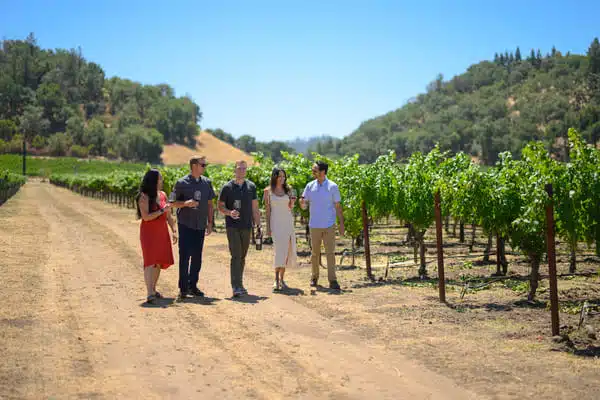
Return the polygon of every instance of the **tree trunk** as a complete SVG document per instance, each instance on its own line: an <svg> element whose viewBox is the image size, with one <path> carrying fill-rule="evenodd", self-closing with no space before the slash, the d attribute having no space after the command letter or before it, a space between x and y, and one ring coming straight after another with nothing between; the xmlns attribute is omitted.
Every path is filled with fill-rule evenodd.
<svg viewBox="0 0 600 400"><path fill-rule="evenodd" d="M505 238L501 236L500 257L502 268L503 276L507 276L508 266L508 262L506 258L505 247Z"/></svg>
<svg viewBox="0 0 600 400"><path fill-rule="evenodd" d="M453 223L452 236L455 237L457 236L457 231L456 233L457 225L457 219L454 219Z"/></svg>
<svg viewBox="0 0 600 400"><path fill-rule="evenodd" d="M539 270L540 262L541 258L539 254L531 254L530 257L531 272L530 279L530 290L528 296L528 301L533 301L535 298L536 291L538 287L539 275Z"/></svg>
<svg viewBox="0 0 600 400"><path fill-rule="evenodd" d="M570 255L569 272L571 273L575 273L576 271L576 264L577 260L576 256L577 246L577 242L570 244Z"/></svg>
<svg viewBox="0 0 600 400"><path fill-rule="evenodd" d="M424 242L424 237L425 231L421 231L421 232L416 233L416 242L419 249L420 257L420 267L418 272L420 277L423 278L427 276L425 253L426 250ZM415 247L415 251L416 249L418 247Z"/></svg>
<svg viewBox="0 0 600 400"><path fill-rule="evenodd" d="M414 261L414 262L416 266L419 262L418 259L418 255L419 245L417 241L415 240L413 243Z"/></svg>
<svg viewBox="0 0 600 400"><path fill-rule="evenodd" d="M471 235L471 242L469 247L469 251L472 252L475 244L476 232L476 226L473 222L472 224Z"/></svg>
<svg viewBox="0 0 600 400"><path fill-rule="evenodd" d="M446 234L449 234L450 232L450 217L448 216L446 216L444 220L444 226Z"/></svg>
<svg viewBox="0 0 600 400"><path fill-rule="evenodd" d="M355 266L355 249L354 242L356 241L352 240L352 262L351 266Z"/></svg>
<svg viewBox="0 0 600 400"><path fill-rule="evenodd" d="M363 247L364 243L364 232L362 229L360 233L355 239L356 247Z"/></svg>
<svg viewBox="0 0 600 400"><path fill-rule="evenodd" d="M484 255L483 262L487 263L489 262L492 245L492 234L490 233L488 233L488 238L485 250L484 251Z"/></svg>
<svg viewBox="0 0 600 400"><path fill-rule="evenodd" d="M459 241L460 243L464 243L465 241L465 235L464 222L462 221L460 221L459 226L460 226L459 233Z"/></svg>
<svg viewBox="0 0 600 400"><path fill-rule="evenodd" d="M495 275L500 276L504 276L507 274L508 264L505 253L505 240L502 236L498 235L497 236L497 270Z"/></svg>
<svg viewBox="0 0 600 400"><path fill-rule="evenodd" d="M409 223L408 225L408 229L405 241L407 244L413 242L415 238L413 225Z"/></svg>

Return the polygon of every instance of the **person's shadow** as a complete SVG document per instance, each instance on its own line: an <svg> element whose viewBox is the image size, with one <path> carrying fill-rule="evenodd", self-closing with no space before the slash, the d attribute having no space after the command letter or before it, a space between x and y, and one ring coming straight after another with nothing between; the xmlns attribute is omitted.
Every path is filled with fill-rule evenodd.
<svg viewBox="0 0 600 400"><path fill-rule="evenodd" d="M140 304L140 307L147 308L166 308L174 304L175 303L175 299L170 297L161 297L163 298L158 298L153 301L153 303L149 303L146 301Z"/></svg>
<svg viewBox="0 0 600 400"><path fill-rule="evenodd" d="M246 294L248 295L243 295L236 297L229 297L225 299L227 300L240 303L252 304L256 304L260 302L261 301L268 299L268 297L261 296L257 296L252 294Z"/></svg>
<svg viewBox="0 0 600 400"><path fill-rule="evenodd" d="M203 305L215 305L216 301L220 301L222 300L218 298L203 296L204 297L199 297L193 296L195 297L188 297L179 301L182 303L187 303Z"/></svg>
<svg viewBox="0 0 600 400"><path fill-rule="evenodd" d="M340 295L344 293L344 292L348 292L347 290L337 289L332 289L318 284L316 288L312 287L311 288L311 295L315 296L318 292L322 293L326 293L330 295Z"/></svg>
<svg viewBox="0 0 600 400"><path fill-rule="evenodd" d="M286 289L282 290L276 293L288 296L304 296L305 294L304 290L297 288L293 288L289 287Z"/></svg>

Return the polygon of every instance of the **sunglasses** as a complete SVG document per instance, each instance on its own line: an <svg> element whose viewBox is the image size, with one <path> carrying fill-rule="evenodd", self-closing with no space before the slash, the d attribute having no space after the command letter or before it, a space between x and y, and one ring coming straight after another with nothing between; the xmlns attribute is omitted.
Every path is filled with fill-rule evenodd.
<svg viewBox="0 0 600 400"><path fill-rule="evenodd" d="M200 166L204 168L208 165L205 163L200 163L202 164L197 164Z"/></svg>

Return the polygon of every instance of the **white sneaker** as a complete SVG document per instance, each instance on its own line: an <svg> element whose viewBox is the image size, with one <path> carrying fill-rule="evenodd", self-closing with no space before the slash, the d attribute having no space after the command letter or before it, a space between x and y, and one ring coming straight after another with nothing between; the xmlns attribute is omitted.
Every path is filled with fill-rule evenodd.
<svg viewBox="0 0 600 400"><path fill-rule="evenodd" d="M280 289L279 281L274 281L273 286L273 292L277 292L281 290Z"/></svg>
<svg viewBox="0 0 600 400"><path fill-rule="evenodd" d="M280 286L281 290L285 290L289 289L288 285L282 280L280 284Z"/></svg>

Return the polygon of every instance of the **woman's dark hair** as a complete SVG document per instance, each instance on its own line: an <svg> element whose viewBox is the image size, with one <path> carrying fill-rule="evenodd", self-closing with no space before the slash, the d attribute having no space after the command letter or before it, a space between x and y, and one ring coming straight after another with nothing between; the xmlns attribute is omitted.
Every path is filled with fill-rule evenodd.
<svg viewBox="0 0 600 400"><path fill-rule="evenodd" d="M142 193L147 195L149 199L149 208L148 212L152 212L152 207L156 202L158 187L159 176L160 174L157 169L151 169L146 172L143 178L136 199L137 217L141 219L141 213L139 207L139 200Z"/></svg>
<svg viewBox="0 0 600 400"><path fill-rule="evenodd" d="M272 172L270 183L271 188L272 192L275 189L279 175L280 172L283 172L285 177L284 184L283 182L283 187L285 194L289 194L290 188L288 184L287 183L287 174L284 169L277 167L275 167Z"/></svg>

